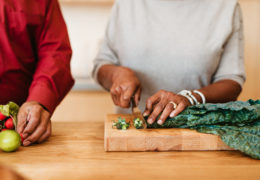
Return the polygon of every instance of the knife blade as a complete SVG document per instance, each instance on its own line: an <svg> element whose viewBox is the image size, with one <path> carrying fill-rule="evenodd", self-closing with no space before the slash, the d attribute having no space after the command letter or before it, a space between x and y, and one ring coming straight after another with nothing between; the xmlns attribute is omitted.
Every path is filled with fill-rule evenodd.
<svg viewBox="0 0 260 180"><path fill-rule="evenodd" d="M141 112L141 111L136 104L134 99L132 96L131 101L132 114L134 118L134 119L139 118L142 122L144 130L147 126L146 123L146 122Z"/></svg>

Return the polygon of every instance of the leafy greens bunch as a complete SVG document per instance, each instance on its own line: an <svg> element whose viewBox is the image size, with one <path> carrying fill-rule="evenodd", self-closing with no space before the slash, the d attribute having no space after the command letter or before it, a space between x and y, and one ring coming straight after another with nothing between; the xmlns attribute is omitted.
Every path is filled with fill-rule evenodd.
<svg viewBox="0 0 260 180"><path fill-rule="evenodd" d="M197 130L198 132L214 134L219 135L223 141L225 143L229 146L246 154L256 159L260 159L260 100L252 101L254 100L249 100L245 102L237 101L220 104L212 104L210 103L191 106L186 109L179 115L173 118L168 118L162 126L156 123L151 124L151 125L147 123L147 128L188 128Z"/></svg>

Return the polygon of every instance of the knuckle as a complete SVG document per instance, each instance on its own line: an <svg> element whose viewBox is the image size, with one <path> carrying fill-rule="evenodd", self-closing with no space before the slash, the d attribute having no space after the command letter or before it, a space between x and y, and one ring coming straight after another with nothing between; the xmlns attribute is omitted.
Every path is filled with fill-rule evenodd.
<svg viewBox="0 0 260 180"><path fill-rule="evenodd" d="M161 104L157 104L155 108L156 113L157 112L162 110L163 109L163 105Z"/></svg>
<svg viewBox="0 0 260 180"><path fill-rule="evenodd" d="M136 83L131 81L128 82L127 83L126 81L125 86L129 87L130 86L136 86Z"/></svg>
<svg viewBox="0 0 260 180"><path fill-rule="evenodd" d="M124 95L123 100L127 102L129 101L131 97L128 95L129 96L125 96Z"/></svg>
<svg viewBox="0 0 260 180"><path fill-rule="evenodd" d="M168 92L166 93L167 97L170 97L174 95L170 92Z"/></svg>
<svg viewBox="0 0 260 180"><path fill-rule="evenodd" d="M165 108L166 111L169 111L173 109L173 105L171 104L167 104Z"/></svg>
<svg viewBox="0 0 260 180"><path fill-rule="evenodd" d="M46 130L46 128L42 126L39 127L39 132L45 132Z"/></svg>
<svg viewBox="0 0 260 180"><path fill-rule="evenodd" d="M38 117L32 116L29 121L30 124L34 126L34 125L39 123L40 122L40 118Z"/></svg>
<svg viewBox="0 0 260 180"><path fill-rule="evenodd" d="M31 127L27 127L29 128L26 128L24 132L30 134L32 134L33 130Z"/></svg>
<svg viewBox="0 0 260 180"><path fill-rule="evenodd" d="M116 94L116 90L113 88L111 88L110 91L111 94L114 95Z"/></svg>
<svg viewBox="0 0 260 180"><path fill-rule="evenodd" d="M36 113L40 113L42 109L41 106L35 106L32 108L32 112L33 111Z"/></svg>
<svg viewBox="0 0 260 180"><path fill-rule="evenodd" d="M32 143L34 143L36 141L36 137L34 136L32 136L28 138L28 141Z"/></svg>

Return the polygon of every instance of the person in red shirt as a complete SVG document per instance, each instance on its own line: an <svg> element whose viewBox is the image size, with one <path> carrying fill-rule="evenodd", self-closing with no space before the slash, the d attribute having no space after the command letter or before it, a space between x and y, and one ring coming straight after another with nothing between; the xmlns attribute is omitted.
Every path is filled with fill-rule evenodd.
<svg viewBox="0 0 260 180"><path fill-rule="evenodd" d="M51 123L50 118L56 107L61 101L72 87L74 83L70 69L70 61L72 52L65 23L57 0L5 0L0 2L0 104L5 104L9 101L13 101L22 106L21 107L18 114L18 122L17 129L18 133L22 133L24 140L22 145L27 146L33 143L41 143L49 137L51 133Z"/></svg>

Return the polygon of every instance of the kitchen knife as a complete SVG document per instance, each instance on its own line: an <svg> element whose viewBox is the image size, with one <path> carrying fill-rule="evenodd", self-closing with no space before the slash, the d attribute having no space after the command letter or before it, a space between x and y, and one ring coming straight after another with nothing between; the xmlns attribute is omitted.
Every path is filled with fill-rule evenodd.
<svg viewBox="0 0 260 180"><path fill-rule="evenodd" d="M132 116L133 114L134 119L139 118L142 122L144 130L147 126L146 123L146 122L140 110L137 106L133 97L132 96L131 100Z"/></svg>

